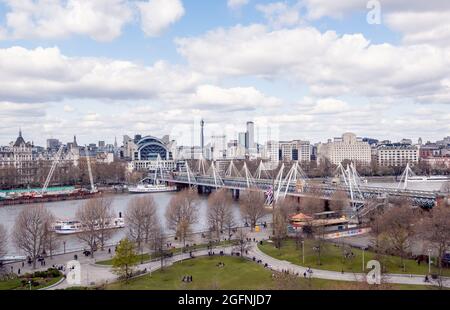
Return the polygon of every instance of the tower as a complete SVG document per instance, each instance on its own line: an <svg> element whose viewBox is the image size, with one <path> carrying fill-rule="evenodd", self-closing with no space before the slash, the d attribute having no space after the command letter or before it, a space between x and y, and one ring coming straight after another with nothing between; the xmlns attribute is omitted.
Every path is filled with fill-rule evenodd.
<svg viewBox="0 0 450 310"><path fill-rule="evenodd" d="M248 150L252 150L254 147L255 138L254 127L254 123L252 122L247 122L247 136L246 146Z"/></svg>
<svg viewBox="0 0 450 310"><path fill-rule="evenodd" d="M205 121L202 119L200 123L201 127L201 135L200 139L201 143L201 148L202 156L204 156L204 145L205 147L204 142L205 142L204 139L204 129Z"/></svg>

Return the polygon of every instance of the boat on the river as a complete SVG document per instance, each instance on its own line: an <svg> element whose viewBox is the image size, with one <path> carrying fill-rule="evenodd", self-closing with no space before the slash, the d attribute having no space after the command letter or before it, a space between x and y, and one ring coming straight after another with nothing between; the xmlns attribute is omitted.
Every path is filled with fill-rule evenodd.
<svg viewBox="0 0 450 310"><path fill-rule="evenodd" d="M88 228L79 221L73 220L62 221L64 220L55 222L52 226L55 233L62 235L68 235L82 233ZM106 229L110 230L124 228L125 226L125 222L123 218L114 218L109 221L104 224L106 225L101 226L98 224L95 225L95 230Z"/></svg>
<svg viewBox="0 0 450 310"><path fill-rule="evenodd" d="M171 186L164 184L145 184L141 183L134 186L132 186L128 188L129 193L135 194L154 193L173 192L177 191L177 187L175 186Z"/></svg>
<svg viewBox="0 0 450 310"><path fill-rule="evenodd" d="M408 178L409 183L410 182L415 182L419 183L426 182L448 182L450 181L450 177L448 176L412 176Z"/></svg>

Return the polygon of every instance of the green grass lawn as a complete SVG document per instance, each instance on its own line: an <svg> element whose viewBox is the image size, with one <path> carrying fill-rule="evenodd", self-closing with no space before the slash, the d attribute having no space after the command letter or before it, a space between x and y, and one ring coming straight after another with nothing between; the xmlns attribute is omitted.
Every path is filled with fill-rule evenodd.
<svg viewBox="0 0 450 310"><path fill-rule="evenodd" d="M160 256L155 254L143 253L145 254L139 254L138 256L140 260L139 262L143 262L146 263L156 259L160 259ZM192 251L196 251L207 248L207 244L198 244L200 245L191 246L187 247L186 250L187 252ZM106 266L111 266L112 264L112 259L108 259L110 260L107 260L96 262L96 264ZM231 241L223 241L219 243L214 245L215 248L220 247L226 246L231 244ZM182 253L182 248L174 248L176 249L171 249L170 251L173 255L177 255Z"/></svg>
<svg viewBox="0 0 450 310"><path fill-rule="evenodd" d="M295 240L287 240L282 243L281 249L275 248L274 244L269 242L264 242L263 245L258 245L259 249L268 255L280 260L288 261L298 265L319 269L335 271L355 272L359 273L363 272L363 267L362 250L354 248L350 249L355 255L353 259L344 259L342 246L331 243L324 244L322 248L321 261L321 265L318 264L318 254L313 250L314 246L314 240L305 240L305 263L303 264L301 244L297 250ZM379 260L382 265L383 273L406 274L417 274L424 275L428 273L428 264L423 263L419 266L415 260L405 260L406 272L403 271L399 257L389 256L385 255L377 257L374 252L365 251L364 255L366 263L373 259ZM450 269L444 269L444 275L450 276ZM437 269L433 265L431 273L437 273Z"/></svg>
<svg viewBox="0 0 450 310"><path fill-rule="evenodd" d="M278 280L272 278L272 271L266 269L262 266L252 262L240 258L232 257L219 257L208 257L198 258L178 263L161 271L154 272L150 275L143 276L129 281L129 283L119 282L108 285L105 289L112 290L206 290L210 289L215 290L275 290L279 289L302 290L337 290L360 289L371 289L376 288L359 283L345 282L316 279L307 280L307 279L293 277L286 279L282 278ZM424 286L391 285L380 287L386 289L429 289ZM193 276L193 283L183 283L182 279L184 275L189 275ZM218 262L223 262L226 266L222 268L217 267Z"/></svg>
<svg viewBox="0 0 450 310"><path fill-rule="evenodd" d="M19 278L14 278L16 279L12 279L4 281L0 281L0 290L28 290L30 289L28 285L24 286L22 286L21 280L23 279ZM52 278L33 278L33 280L38 282L41 284L38 286L33 286L32 285L31 290L36 290L44 288L52 285L58 282L62 277L61 275L60 277Z"/></svg>

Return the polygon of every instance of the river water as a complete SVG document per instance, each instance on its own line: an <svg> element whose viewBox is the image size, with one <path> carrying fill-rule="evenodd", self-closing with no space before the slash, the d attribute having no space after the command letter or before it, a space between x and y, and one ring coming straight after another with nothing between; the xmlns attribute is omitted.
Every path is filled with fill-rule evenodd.
<svg viewBox="0 0 450 310"><path fill-rule="evenodd" d="M67 201L48 203L44 206L49 209L58 219L74 219L77 209L86 201ZM0 207L0 223L4 225L7 230L11 232L16 218L20 211L31 205L10 206ZM159 193L157 194L151 194L156 202L158 215L163 226L165 225L165 213L170 200L174 193ZM120 213L124 214L131 199L136 196L126 194L112 195L113 201L113 209L117 217ZM207 230L207 224L206 216L207 208L207 197L200 195L199 212L199 222L193 226L195 232ZM408 189L414 190L439 191L444 182L432 182L428 183L418 182L408 184ZM65 241L67 251L83 249L83 245L75 236L71 236L63 236L61 241ZM398 184L390 180L369 180L368 186L397 188ZM122 239L126 233L126 228L115 232L109 243L116 243ZM233 210L237 224L242 225L243 221L240 213L238 203L233 203ZM19 254L10 241L8 247L9 255L17 255Z"/></svg>
<svg viewBox="0 0 450 310"><path fill-rule="evenodd" d="M80 206L87 201L77 200L75 201L66 201L46 203L45 207L54 214L57 219L74 219L77 211ZM5 206L0 208L0 222L11 233L17 216L23 209L32 206L28 205ZM161 224L165 227L165 213L171 198L173 197L174 193L157 193L152 195L157 206L157 211ZM118 195L110 195L113 199L112 207L115 214L118 218L120 212L124 215L130 200L137 196L128 194L120 194ZM199 219L193 228L194 232L205 231L207 228L207 197L200 195L199 208ZM66 245L66 251L78 250L84 247L75 235L61 236L61 241L65 241ZM115 244L125 237L127 229L115 230L113 237L107 243ZM238 204L234 201L233 206L233 211L237 225L242 225L243 223ZM11 240L9 240L8 249L9 255L18 255L20 254L12 244ZM62 246L60 251L63 251Z"/></svg>

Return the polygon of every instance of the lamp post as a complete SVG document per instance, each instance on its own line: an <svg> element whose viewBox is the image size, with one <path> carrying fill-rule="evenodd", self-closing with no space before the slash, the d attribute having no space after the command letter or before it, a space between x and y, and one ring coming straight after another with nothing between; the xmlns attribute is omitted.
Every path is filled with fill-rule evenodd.
<svg viewBox="0 0 450 310"><path fill-rule="evenodd" d="M302 252L303 262L303 266L305 263L305 258L304 243L305 243L303 239L302 242Z"/></svg>
<svg viewBox="0 0 450 310"><path fill-rule="evenodd" d="M64 250L64 254L66 254L66 242L64 239L63 244Z"/></svg>
<svg viewBox="0 0 450 310"><path fill-rule="evenodd" d="M428 249L428 257L429 263L428 261L429 268L427 269L429 269L428 273L431 274L431 254L432 250L430 249Z"/></svg>
<svg viewBox="0 0 450 310"><path fill-rule="evenodd" d="M362 251L362 270L364 273L365 269L365 249L363 246Z"/></svg>

